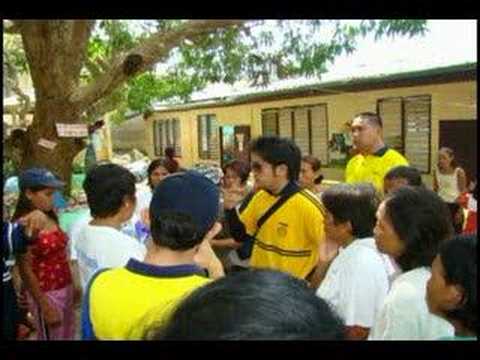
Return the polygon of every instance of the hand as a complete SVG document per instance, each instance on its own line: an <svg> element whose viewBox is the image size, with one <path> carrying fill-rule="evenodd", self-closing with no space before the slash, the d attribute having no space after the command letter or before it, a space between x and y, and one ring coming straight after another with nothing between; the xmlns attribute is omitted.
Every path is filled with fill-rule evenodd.
<svg viewBox="0 0 480 360"><path fill-rule="evenodd" d="M61 321L61 317L57 309L53 306L51 304L47 299L41 306L41 310L45 320L48 326L53 327L60 325Z"/></svg>
<svg viewBox="0 0 480 360"><path fill-rule="evenodd" d="M222 188L224 209L229 210L235 208L244 198L245 197L244 192L245 192L243 188L232 186L232 187L227 189L223 189Z"/></svg>
<svg viewBox="0 0 480 360"><path fill-rule="evenodd" d="M17 303L20 309L27 310L28 310L29 304L28 305L28 300L26 292L24 289L21 289L17 295Z"/></svg>
<svg viewBox="0 0 480 360"><path fill-rule="evenodd" d="M194 256L194 262L199 266L208 270L210 276L214 278L218 277L223 276L223 268L220 261L214 252L211 246L210 241L212 239L221 231L222 227L220 223L216 222L204 238L198 249L196 254Z"/></svg>
<svg viewBox="0 0 480 360"><path fill-rule="evenodd" d="M34 236L41 230L47 226L48 222L48 218L46 214L39 210L34 210L25 216L19 219L19 223L26 227L26 235L30 237Z"/></svg>
<svg viewBox="0 0 480 360"><path fill-rule="evenodd" d="M145 208L140 211L140 218L143 223L144 224L149 227L150 227L150 223L149 210L148 208Z"/></svg>

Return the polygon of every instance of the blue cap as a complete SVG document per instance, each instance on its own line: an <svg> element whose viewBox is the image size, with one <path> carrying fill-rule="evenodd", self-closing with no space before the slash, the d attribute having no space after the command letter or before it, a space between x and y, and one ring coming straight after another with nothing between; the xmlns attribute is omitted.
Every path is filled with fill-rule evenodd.
<svg viewBox="0 0 480 360"><path fill-rule="evenodd" d="M65 186L65 183L57 179L54 174L50 171L44 168L31 168L21 173L19 177L19 186L21 190L27 189L33 187L42 186L54 188L61 188Z"/></svg>
<svg viewBox="0 0 480 360"><path fill-rule="evenodd" d="M200 232L207 232L213 225L217 218L219 209L219 189L213 182L204 176L192 170L186 172L173 174L161 181L156 187L150 205L150 211L154 218L161 217L162 213L166 211L174 211L178 213L189 215L198 224Z"/></svg>

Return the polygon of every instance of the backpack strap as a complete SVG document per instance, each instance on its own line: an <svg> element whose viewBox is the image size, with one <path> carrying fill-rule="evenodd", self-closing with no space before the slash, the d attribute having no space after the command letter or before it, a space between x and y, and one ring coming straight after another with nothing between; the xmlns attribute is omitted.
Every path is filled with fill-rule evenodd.
<svg viewBox="0 0 480 360"><path fill-rule="evenodd" d="M255 236L259 231L265 222L288 200L294 195L300 191L301 189L297 183L291 182L289 187L271 207L263 214L257 222L257 230Z"/></svg>

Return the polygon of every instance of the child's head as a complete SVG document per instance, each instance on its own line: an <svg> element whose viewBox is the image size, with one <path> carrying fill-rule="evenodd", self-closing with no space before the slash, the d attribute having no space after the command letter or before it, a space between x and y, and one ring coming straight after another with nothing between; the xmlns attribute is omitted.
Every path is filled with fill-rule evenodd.
<svg viewBox="0 0 480 360"><path fill-rule="evenodd" d="M56 220L53 210L54 210L54 194L58 189L63 188L65 184L56 178L54 174L45 168L31 168L21 173L19 177L19 183L20 193L19 198L15 212L13 216L15 220L27 214L32 211L37 209L49 214Z"/></svg>
<svg viewBox="0 0 480 360"><path fill-rule="evenodd" d="M412 186L419 186L423 185L422 181L421 174L418 169L410 166L398 166L393 168L385 175L384 180L384 193L387 194L403 186L409 185Z"/></svg>
<svg viewBox="0 0 480 360"><path fill-rule="evenodd" d="M194 171L174 174L166 178L155 188L150 207L150 218L152 239L155 245L173 250L183 251L191 249L200 244L204 236L214 224L218 216L219 202L219 191L217 186L210 180L204 176Z"/></svg>
<svg viewBox="0 0 480 360"><path fill-rule="evenodd" d="M116 216L120 216L120 221L125 222L132 216L136 203L136 196L135 177L130 171L123 167L115 164L105 164L93 167L87 174L83 185L92 217L97 218L106 218Z"/></svg>

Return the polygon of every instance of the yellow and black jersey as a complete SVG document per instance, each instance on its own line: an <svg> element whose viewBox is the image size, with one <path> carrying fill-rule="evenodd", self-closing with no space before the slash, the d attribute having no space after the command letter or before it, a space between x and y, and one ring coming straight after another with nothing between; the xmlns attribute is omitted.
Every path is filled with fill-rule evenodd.
<svg viewBox="0 0 480 360"><path fill-rule="evenodd" d="M345 173L345 181L348 183L365 182L372 183L378 191L383 192L383 181L385 176L389 170L397 166L403 165L408 166L409 164L407 160L398 152L385 146L373 154L366 155L358 154L356 155L348 162Z"/></svg>
<svg viewBox="0 0 480 360"><path fill-rule="evenodd" d="M318 263L319 247L324 238L324 209L317 197L308 190L300 190L293 195L267 219L265 223L258 230L257 223L262 216L280 197L283 193L288 191L290 187L298 185L290 182L280 195L275 196L263 190L258 191L243 209L239 216L247 234L255 238L253 250L250 262L250 267L267 268L283 271L303 279L307 277Z"/></svg>
<svg viewBox="0 0 480 360"><path fill-rule="evenodd" d="M134 259L130 259L126 266L121 268L102 270L93 276L87 288L82 311L82 340L132 340L141 339L147 329L153 324L159 324L169 316L174 308L184 297L197 288L211 281L206 275L205 271L192 264L172 266L156 266L140 262Z"/></svg>

